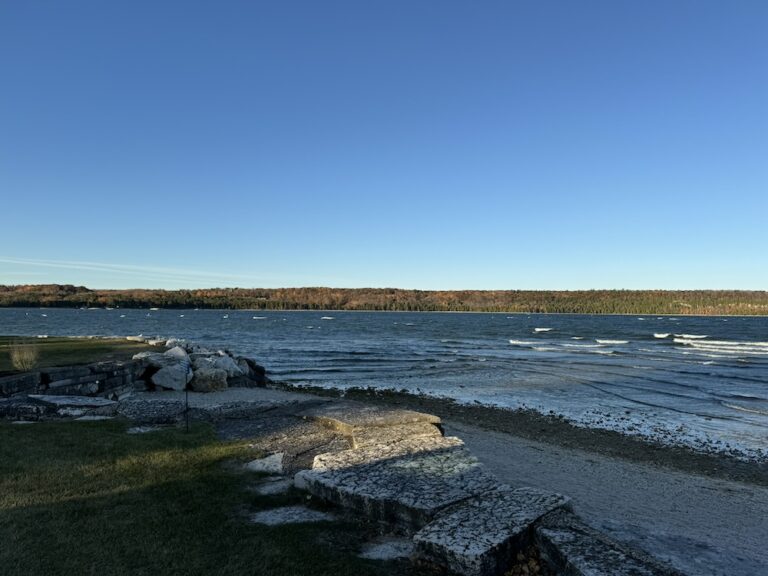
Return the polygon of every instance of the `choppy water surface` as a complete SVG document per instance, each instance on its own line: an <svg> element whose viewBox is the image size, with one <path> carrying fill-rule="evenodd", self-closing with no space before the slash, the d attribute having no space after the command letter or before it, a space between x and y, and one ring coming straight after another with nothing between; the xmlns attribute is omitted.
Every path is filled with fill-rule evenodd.
<svg viewBox="0 0 768 576"><path fill-rule="evenodd" d="M744 317L689 317L414 313L286 312L186 310L128 310L0 309L0 333L26 335L157 335L183 337L260 358L274 378L296 384L346 388L354 386L400 389L513 408L522 407L560 414L584 425L608 428L702 448L735 451L747 457L768 459L768 318Z"/></svg>

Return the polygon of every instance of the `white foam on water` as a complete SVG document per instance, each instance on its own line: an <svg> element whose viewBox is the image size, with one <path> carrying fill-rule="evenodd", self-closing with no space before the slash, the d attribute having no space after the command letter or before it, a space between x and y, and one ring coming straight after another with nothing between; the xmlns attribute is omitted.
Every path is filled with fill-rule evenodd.
<svg viewBox="0 0 768 576"><path fill-rule="evenodd" d="M538 333L541 332L548 332L552 330L552 328L534 328L534 332Z"/></svg>
<svg viewBox="0 0 768 576"><path fill-rule="evenodd" d="M614 345L627 344L630 342L626 340L620 340L600 339L596 339L595 341L600 344Z"/></svg>
<svg viewBox="0 0 768 576"><path fill-rule="evenodd" d="M320 320L332 320L336 318L329 316L324 316L320 318L322 319Z"/></svg>
<svg viewBox="0 0 768 576"><path fill-rule="evenodd" d="M585 337L578 336L575 336L571 337L571 339L576 340L583 340L584 338Z"/></svg>
<svg viewBox="0 0 768 576"><path fill-rule="evenodd" d="M603 344L580 344L566 343L562 343L561 346L580 349L578 348L599 348L603 346Z"/></svg>
<svg viewBox="0 0 768 576"><path fill-rule="evenodd" d="M722 405L726 407L745 412L750 413L768 416L768 410L763 410L754 408L750 408L734 404L727 403L722 401Z"/></svg>
<svg viewBox="0 0 768 576"><path fill-rule="evenodd" d="M663 339L668 337L672 334L668 333L655 333L652 335L656 338Z"/></svg>
<svg viewBox="0 0 768 576"><path fill-rule="evenodd" d="M706 352L713 352L729 354L764 355L768 355L768 342L730 341L722 340L718 341L712 340L700 340L685 338L673 338L675 343L684 345L688 350L696 350Z"/></svg>
<svg viewBox="0 0 768 576"><path fill-rule="evenodd" d="M545 352L552 351L557 351L558 349L554 347L540 346L534 346L532 350Z"/></svg>
<svg viewBox="0 0 768 576"><path fill-rule="evenodd" d="M261 316L253 316L252 318L255 320L262 320L267 319L267 317Z"/></svg>
<svg viewBox="0 0 768 576"><path fill-rule="evenodd" d="M534 342L519 340L512 340L512 339L508 341L510 344L518 346L530 346L536 343Z"/></svg>
<svg viewBox="0 0 768 576"><path fill-rule="evenodd" d="M692 339L703 339L709 337L706 335L682 334L675 334L674 336L679 338Z"/></svg>

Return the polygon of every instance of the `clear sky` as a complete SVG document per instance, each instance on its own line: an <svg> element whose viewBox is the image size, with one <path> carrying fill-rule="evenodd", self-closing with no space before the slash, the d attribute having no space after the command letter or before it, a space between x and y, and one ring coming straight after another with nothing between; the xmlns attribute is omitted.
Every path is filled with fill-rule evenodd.
<svg viewBox="0 0 768 576"><path fill-rule="evenodd" d="M0 283L75 283L95 287L330 286L440 289L715 288L768 289L768 4L765 0L401 1L46 1L0 2Z"/></svg>

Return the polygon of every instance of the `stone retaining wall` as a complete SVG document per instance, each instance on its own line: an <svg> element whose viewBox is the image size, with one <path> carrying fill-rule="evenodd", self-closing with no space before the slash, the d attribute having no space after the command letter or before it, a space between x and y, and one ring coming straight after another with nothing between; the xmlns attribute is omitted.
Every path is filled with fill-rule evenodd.
<svg viewBox="0 0 768 576"><path fill-rule="evenodd" d="M123 362L102 362L84 365L46 368L35 372L0 377L0 397L8 397L32 394L94 396L98 395L114 399L118 399L137 389L144 389L146 385L141 377L146 365L141 361L130 360Z"/></svg>

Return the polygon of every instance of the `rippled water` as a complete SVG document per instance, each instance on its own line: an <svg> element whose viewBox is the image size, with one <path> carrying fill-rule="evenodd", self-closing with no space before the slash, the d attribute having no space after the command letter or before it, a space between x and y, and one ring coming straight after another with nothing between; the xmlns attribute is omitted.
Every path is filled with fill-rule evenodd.
<svg viewBox="0 0 768 576"><path fill-rule="evenodd" d="M273 378L297 384L339 387L368 386L406 390L507 407L525 407L560 414L585 425L615 429L699 447L738 451L747 456L768 458L768 317L692 317L407 313L211 311L207 310L128 310L0 309L0 333L27 335L125 335L134 334L176 336L220 346L261 359Z"/></svg>

